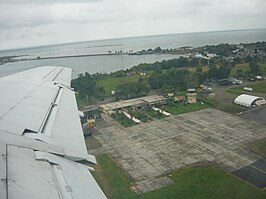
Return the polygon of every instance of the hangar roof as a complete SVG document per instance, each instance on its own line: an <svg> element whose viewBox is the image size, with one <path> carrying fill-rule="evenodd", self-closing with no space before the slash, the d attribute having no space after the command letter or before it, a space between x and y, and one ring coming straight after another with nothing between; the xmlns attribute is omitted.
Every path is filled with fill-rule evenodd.
<svg viewBox="0 0 266 199"><path fill-rule="evenodd" d="M116 102L100 105L99 107L106 111L122 108L130 106L145 104L149 103L153 103L167 99L163 96L155 95L149 95L151 96L146 96L138 98L137 98Z"/></svg>
<svg viewBox="0 0 266 199"><path fill-rule="evenodd" d="M238 96L234 101L234 103L247 107L251 107L252 103L256 101L257 100L264 100L262 99L264 98L255 96L244 94L242 94Z"/></svg>

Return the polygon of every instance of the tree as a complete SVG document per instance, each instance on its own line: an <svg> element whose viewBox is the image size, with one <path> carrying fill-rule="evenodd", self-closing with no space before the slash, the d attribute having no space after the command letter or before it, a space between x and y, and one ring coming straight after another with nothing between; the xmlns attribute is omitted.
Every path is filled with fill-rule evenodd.
<svg viewBox="0 0 266 199"><path fill-rule="evenodd" d="M218 76L218 69L215 67L211 67L208 71L208 78L217 78Z"/></svg>
<svg viewBox="0 0 266 199"><path fill-rule="evenodd" d="M150 90L147 84L143 82L128 82L130 83L125 83L118 86L117 85L116 92L115 96L116 94L117 99L128 99L132 98L139 97L146 95L149 91Z"/></svg>
<svg viewBox="0 0 266 199"><path fill-rule="evenodd" d="M259 66L256 61L253 61L249 63L249 66L251 74L256 75L260 73L260 69Z"/></svg>
<svg viewBox="0 0 266 199"><path fill-rule="evenodd" d="M203 71L202 68L203 67L198 66L196 69L197 74L198 73L201 73Z"/></svg>
<svg viewBox="0 0 266 199"><path fill-rule="evenodd" d="M102 96L105 92L103 88L101 87L97 87L95 81L90 74L86 72L85 74L81 74L76 78L71 81L71 85L79 94L81 98L85 98L87 101L92 100L95 98L101 98Z"/></svg>
<svg viewBox="0 0 266 199"><path fill-rule="evenodd" d="M197 67L199 64L199 60L196 58L192 58L189 62L190 66L195 67Z"/></svg>
<svg viewBox="0 0 266 199"><path fill-rule="evenodd" d="M217 78L222 79L227 78L229 75L231 71L231 67L230 66L226 66L222 65L218 70L217 74Z"/></svg>
<svg viewBox="0 0 266 199"><path fill-rule="evenodd" d="M244 75L244 73L242 69L237 69L235 77L236 75L237 78L245 76Z"/></svg>

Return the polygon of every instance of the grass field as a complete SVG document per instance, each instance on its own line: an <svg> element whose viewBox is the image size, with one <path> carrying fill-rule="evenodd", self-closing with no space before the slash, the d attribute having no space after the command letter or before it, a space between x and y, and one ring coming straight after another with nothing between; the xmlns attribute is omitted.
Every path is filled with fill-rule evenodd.
<svg viewBox="0 0 266 199"><path fill-rule="evenodd" d="M248 93L252 94L253 92L258 93L266 94L266 81L261 81L259 82L255 82L257 83L250 84L243 86L239 86L228 89L226 91L230 93L238 95L244 93ZM253 91L252 92L248 92L244 91L244 87L249 87L253 89Z"/></svg>
<svg viewBox="0 0 266 199"><path fill-rule="evenodd" d="M180 103L180 105L171 106L169 105L162 107L163 110L170 113L174 115L196 111L207 108L214 107L211 104L207 103L203 103L203 104L199 102L198 102L194 104L190 104Z"/></svg>
<svg viewBox="0 0 266 199"><path fill-rule="evenodd" d="M140 77L140 76L135 75L135 76L116 77L112 77L100 80L97 81L96 84L98 87L103 87L106 92L106 96L111 96L111 90L114 90L117 86L127 82L137 82Z"/></svg>
<svg viewBox="0 0 266 199"><path fill-rule="evenodd" d="M262 62L264 63L261 62L257 64L260 66L260 69L263 75L266 75L266 61Z"/></svg>
<svg viewBox="0 0 266 199"><path fill-rule="evenodd" d="M243 64L238 64L232 68L231 73L230 71L230 75L235 75L238 69L239 71L239 69L243 70L244 73L249 70L249 64L247 63L241 63Z"/></svg>
<svg viewBox="0 0 266 199"><path fill-rule="evenodd" d="M227 112L228 113L235 114L241 112L248 109L244 108L246 107L239 106L232 103L223 103L217 99L213 98L204 98L203 100L203 98L199 100L203 101L206 105L207 104L212 107L221 111Z"/></svg>
<svg viewBox="0 0 266 199"><path fill-rule="evenodd" d="M193 73L197 72L196 71L196 68L198 67L179 67L175 69L178 70L187 70ZM207 72L209 69L210 68L206 65L207 66L199 66L201 67L203 72ZM165 73L167 70L164 70Z"/></svg>
<svg viewBox="0 0 266 199"><path fill-rule="evenodd" d="M115 162L106 155L97 156L98 165L94 166L96 171L93 174L99 184L109 199L175 199L179 198L186 199L186 198L193 199L205 199L209 198L214 199L252 199L259 199L266 198L266 194L234 176L216 167L200 168L198 167L182 169L176 172L172 173L171 179L174 181L174 184L168 186L148 193L137 195L130 190L131 182L130 178L117 166Z"/></svg>
<svg viewBox="0 0 266 199"><path fill-rule="evenodd" d="M249 64L247 63L241 63L243 64L238 64L232 68L230 75L235 75L238 69L242 69L244 73L249 70ZM263 75L266 75L266 62L259 62L258 64Z"/></svg>

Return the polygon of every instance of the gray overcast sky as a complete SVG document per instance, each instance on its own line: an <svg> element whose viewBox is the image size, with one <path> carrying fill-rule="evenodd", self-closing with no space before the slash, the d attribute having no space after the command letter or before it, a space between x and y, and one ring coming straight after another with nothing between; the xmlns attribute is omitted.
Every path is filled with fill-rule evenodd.
<svg viewBox="0 0 266 199"><path fill-rule="evenodd" d="M0 0L0 49L20 48L22 47L46 45L50 44L92 40L98 39L149 35L188 32L241 29L266 28L266 0Z"/></svg>

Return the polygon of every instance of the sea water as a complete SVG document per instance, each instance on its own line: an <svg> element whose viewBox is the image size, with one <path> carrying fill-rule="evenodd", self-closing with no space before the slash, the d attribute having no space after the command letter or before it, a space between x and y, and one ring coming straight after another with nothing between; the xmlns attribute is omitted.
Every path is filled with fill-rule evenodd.
<svg viewBox="0 0 266 199"><path fill-rule="evenodd" d="M138 37L90 41L75 43L31 48L14 50L0 51L0 56L16 55L25 58L50 57L79 55L98 54L108 54L108 52L122 51L124 52L135 51L152 48L160 47L163 49L170 49L187 46L197 47L207 45L216 45L222 43L236 44L241 43L246 43L262 41L266 41L266 29L261 29L259 30L245 30L223 31L207 32L185 33ZM123 69L127 69L141 63L149 63L176 58L177 58L181 55L161 54L139 55L133 55L120 54L116 55L109 55L65 58L46 59L22 61L9 63L0 65L0 76L4 76L36 67L48 65L55 65L73 68L73 77L74 77L81 73L87 72L91 74L99 72L108 73Z"/></svg>

